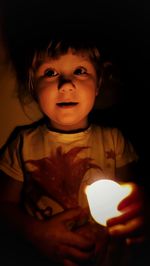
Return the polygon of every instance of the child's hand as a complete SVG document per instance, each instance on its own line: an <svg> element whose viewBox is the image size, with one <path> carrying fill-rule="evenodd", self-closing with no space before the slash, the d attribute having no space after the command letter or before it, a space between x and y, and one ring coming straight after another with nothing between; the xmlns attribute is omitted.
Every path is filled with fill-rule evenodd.
<svg viewBox="0 0 150 266"><path fill-rule="evenodd" d="M122 237L126 239L126 243L128 244L137 243L143 242L145 238L145 234L144 231L146 219L144 208L144 194L142 188L137 185L133 183L130 183L131 187L132 185L132 190L131 194L121 201L118 207L118 208L122 213L120 216L112 218L107 221L108 231L111 236L118 237Z"/></svg>
<svg viewBox="0 0 150 266"><path fill-rule="evenodd" d="M37 232L36 237L34 237L33 241L37 248L45 255L50 258L50 260L57 263L62 263L64 266L67 263L72 263L72 265L80 264L78 263L89 261L93 257L94 253L94 238L92 234L88 237L84 237L84 236L76 232L72 231L72 226L74 222L79 221L81 212L80 208L72 209L58 214L52 217L51 220L38 223L38 227L36 228Z"/></svg>

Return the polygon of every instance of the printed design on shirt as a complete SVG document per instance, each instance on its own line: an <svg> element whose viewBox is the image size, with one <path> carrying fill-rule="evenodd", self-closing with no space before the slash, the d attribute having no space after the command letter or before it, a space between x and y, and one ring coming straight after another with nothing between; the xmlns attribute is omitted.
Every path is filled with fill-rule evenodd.
<svg viewBox="0 0 150 266"><path fill-rule="evenodd" d="M111 148L110 150L106 151L106 158L109 159L115 160L116 159L116 155L115 150L114 152Z"/></svg>
<svg viewBox="0 0 150 266"><path fill-rule="evenodd" d="M44 193L40 186L37 182L31 179L29 179L29 181L24 187L23 196L22 201L23 199L23 204L28 213L32 216L34 216L38 219L41 220L45 219L44 220L50 219L48 218L51 217L53 213L53 210L51 206L48 201L48 197L44 196L43 197ZM41 199L42 197L42 201Z"/></svg>
<svg viewBox="0 0 150 266"><path fill-rule="evenodd" d="M54 154L53 153L48 157L36 160L30 160L26 161L26 164L31 164L33 169L32 171L28 172L29 182L30 186L36 185L36 187L39 191L38 195L47 195L61 205L63 209L74 207L78 206L78 194L81 182L85 174L89 169L93 168L97 168L103 170L99 166L92 162L93 159L89 157L82 158L76 157L80 152L91 147L75 147L71 149L67 152L63 152L62 147L58 146ZM38 196L35 195L36 201ZM28 188L28 191L33 191ZM33 198L33 192L32 195Z"/></svg>

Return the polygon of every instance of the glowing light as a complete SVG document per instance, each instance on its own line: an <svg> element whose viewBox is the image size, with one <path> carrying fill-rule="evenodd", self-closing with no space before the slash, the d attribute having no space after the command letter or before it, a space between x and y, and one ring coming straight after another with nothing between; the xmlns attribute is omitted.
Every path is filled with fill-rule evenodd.
<svg viewBox="0 0 150 266"><path fill-rule="evenodd" d="M117 208L120 201L130 194L132 189L131 185L127 184L125 184L121 185L114 181L105 179L96 181L90 185L87 186L85 191L86 193L89 206L91 214L94 220L98 223L104 226L106 226L106 221L111 218L114 217L118 216L122 213Z"/></svg>

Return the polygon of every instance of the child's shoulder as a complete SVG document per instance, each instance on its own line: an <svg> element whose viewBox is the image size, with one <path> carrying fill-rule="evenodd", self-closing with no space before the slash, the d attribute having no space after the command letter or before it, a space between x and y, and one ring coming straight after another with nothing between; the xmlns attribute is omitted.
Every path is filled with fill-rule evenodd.
<svg viewBox="0 0 150 266"><path fill-rule="evenodd" d="M10 134L7 140L1 148L0 151L0 153L4 151L2 150L5 150L5 148L13 143L17 142L21 142L20 141L28 136L33 136L31 135L39 134L42 128L44 128L45 124L45 120L46 119L42 118L40 120L33 122L29 124L16 126Z"/></svg>
<svg viewBox="0 0 150 266"><path fill-rule="evenodd" d="M41 118L41 119L29 124L20 126L15 129L17 130L19 134L23 135L34 134L39 133L37 132L41 131L42 128L45 128L46 122L45 118Z"/></svg>
<svg viewBox="0 0 150 266"><path fill-rule="evenodd" d="M114 145L115 147L129 143L129 140L125 135L120 128L117 127L103 126L95 124L92 125L93 133L94 137L100 141L104 145L108 146L110 145Z"/></svg>
<svg viewBox="0 0 150 266"><path fill-rule="evenodd" d="M115 136L123 135L123 133L120 128L107 126L96 124L92 124L92 127L94 131L100 134L105 135L109 135L109 133L112 137Z"/></svg>
<svg viewBox="0 0 150 266"><path fill-rule="evenodd" d="M45 120L44 118L40 118L42 119L33 122L29 124L18 126L14 129L10 136L10 137L12 136L16 137L15 136L17 137L19 135L25 135L32 134L32 133L37 131L41 129L40 128L44 127L45 125Z"/></svg>

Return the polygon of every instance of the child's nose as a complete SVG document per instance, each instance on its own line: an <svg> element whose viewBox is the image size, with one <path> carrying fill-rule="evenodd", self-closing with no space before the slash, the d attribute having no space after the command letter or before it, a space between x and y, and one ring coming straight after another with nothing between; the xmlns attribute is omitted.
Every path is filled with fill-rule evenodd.
<svg viewBox="0 0 150 266"><path fill-rule="evenodd" d="M59 80L58 85L58 90L60 90L64 92L67 91L73 91L75 88L75 86L72 79L70 78L61 77Z"/></svg>

